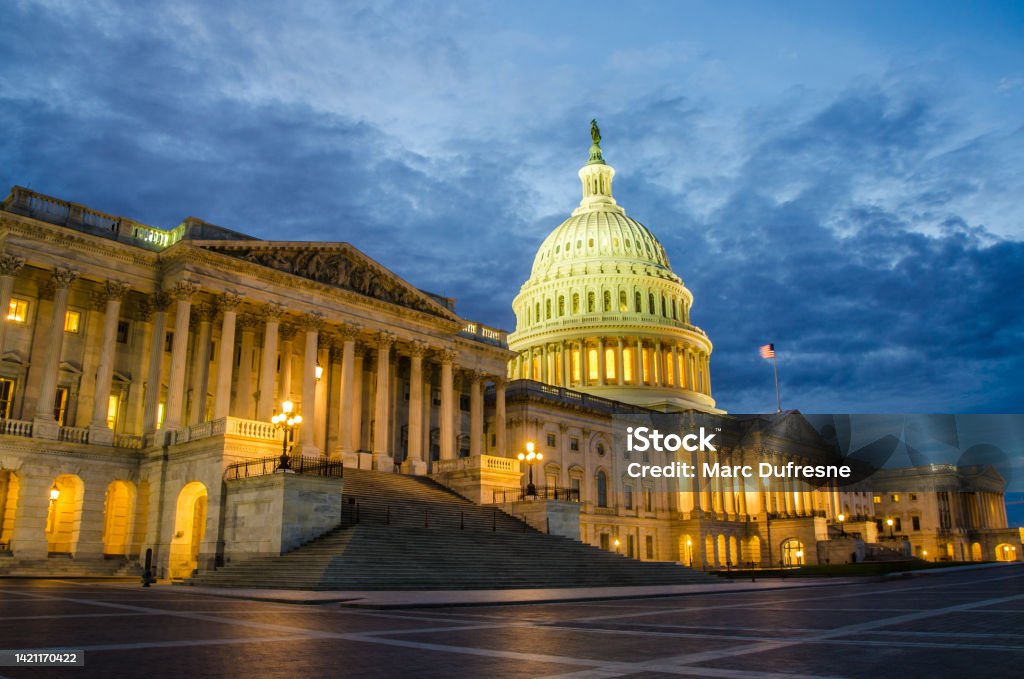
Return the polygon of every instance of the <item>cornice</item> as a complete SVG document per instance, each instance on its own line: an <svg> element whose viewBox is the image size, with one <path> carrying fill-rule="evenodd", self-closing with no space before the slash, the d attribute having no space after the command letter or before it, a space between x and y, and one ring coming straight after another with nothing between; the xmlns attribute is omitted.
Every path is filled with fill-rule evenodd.
<svg viewBox="0 0 1024 679"><path fill-rule="evenodd" d="M2 212L0 216L0 229L6 229L12 234L25 239L50 245L57 249L69 249L98 254L121 262L139 266L156 267L159 254L130 245L58 226L28 217Z"/></svg>

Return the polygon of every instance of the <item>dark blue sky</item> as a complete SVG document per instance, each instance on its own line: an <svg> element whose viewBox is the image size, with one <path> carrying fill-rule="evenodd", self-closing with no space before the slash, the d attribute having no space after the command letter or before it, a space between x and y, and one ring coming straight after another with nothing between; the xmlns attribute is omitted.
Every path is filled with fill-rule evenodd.
<svg viewBox="0 0 1024 679"><path fill-rule="evenodd" d="M270 3L17 2L5 9L5 38L0 48L0 186L21 185L168 228L189 214L265 238L349 241L420 287L456 297L463 316L512 330L511 300L528 274L536 246L579 202L577 170L587 157L589 119L599 118L607 160L617 168L616 199L660 237L676 271L695 294L694 318L715 341L711 379L720 406L737 413L774 410L771 367L757 357L758 344L776 342L784 407L811 412L1024 412L1024 207L1024 11L1010 3L601 3Z"/></svg>

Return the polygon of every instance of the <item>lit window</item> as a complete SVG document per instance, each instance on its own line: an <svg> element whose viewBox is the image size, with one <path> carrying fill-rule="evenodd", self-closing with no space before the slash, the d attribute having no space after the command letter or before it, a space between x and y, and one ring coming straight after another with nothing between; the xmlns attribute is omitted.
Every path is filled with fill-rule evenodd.
<svg viewBox="0 0 1024 679"><path fill-rule="evenodd" d="M64 327L64 331L70 333L78 333L80 329L81 314L76 311L67 311L65 315Z"/></svg>
<svg viewBox="0 0 1024 679"><path fill-rule="evenodd" d="M873 503L876 504L880 504L881 502L881 496L879 495L874 495L873 499Z"/></svg>
<svg viewBox="0 0 1024 679"><path fill-rule="evenodd" d="M165 403L161 402L158 406L156 429L161 429L163 425L165 414Z"/></svg>
<svg viewBox="0 0 1024 679"><path fill-rule="evenodd" d="M7 419L11 417L12 408L15 390L15 384L13 380L0 378L0 418Z"/></svg>
<svg viewBox="0 0 1024 679"><path fill-rule="evenodd" d="M616 381L616 349L610 347L605 349L605 361L606 373L605 377L606 381Z"/></svg>
<svg viewBox="0 0 1024 679"><path fill-rule="evenodd" d="M620 312L627 312L628 310L627 294L625 290L620 290L619 295L619 308Z"/></svg>
<svg viewBox="0 0 1024 679"><path fill-rule="evenodd" d="M11 298L9 306L9 312L6 320L22 323L26 323L28 316L28 301L23 299Z"/></svg>
<svg viewBox="0 0 1024 679"><path fill-rule="evenodd" d="M892 503L897 503L901 500L899 494L892 494L891 499Z"/></svg>
<svg viewBox="0 0 1024 679"><path fill-rule="evenodd" d="M54 419L62 426L64 425L67 412L69 390L65 387L58 387L55 395L54 404Z"/></svg>
<svg viewBox="0 0 1024 679"><path fill-rule="evenodd" d="M598 350L595 348L589 348L587 352L587 379L591 381L597 380L599 376L598 355Z"/></svg>
<svg viewBox="0 0 1024 679"><path fill-rule="evenodd" d="M111 395L108 400L107 421L107 425L112 431L115 427L119 408L119 397L115 395Z"/></svg>

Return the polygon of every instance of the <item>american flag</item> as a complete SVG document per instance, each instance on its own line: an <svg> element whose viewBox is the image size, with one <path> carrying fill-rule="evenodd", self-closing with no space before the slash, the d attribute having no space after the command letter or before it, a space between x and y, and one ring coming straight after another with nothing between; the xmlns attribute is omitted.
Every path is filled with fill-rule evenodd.
<svg viewBox="0 0 1024 679"><path fill-rule="evenodd" d="M774 344L772 343L760 346L760 354L763 359L774 359L775 355Z"/></svg>

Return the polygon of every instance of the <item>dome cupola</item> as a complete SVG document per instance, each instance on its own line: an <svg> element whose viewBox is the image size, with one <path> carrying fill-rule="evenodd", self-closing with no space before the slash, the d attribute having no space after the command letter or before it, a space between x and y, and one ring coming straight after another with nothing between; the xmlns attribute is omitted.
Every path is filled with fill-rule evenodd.
<svg viewBox="0 0 1024 679"><path fill-rule="evenodd" d="M529 379L670 412L687 409L715 410L710 388L709 361L712 345L704 331L689 323L693 296L672 269L664 249L651 231L628 215L612 196L614 169L603 159L600 130L592 120L589 161L578 172L583 187L580 206L545 239L536 254L530 276L513 302L517 320L516 331L509 336L509 347L520 354L509 366L512 379Z"/></svg>

